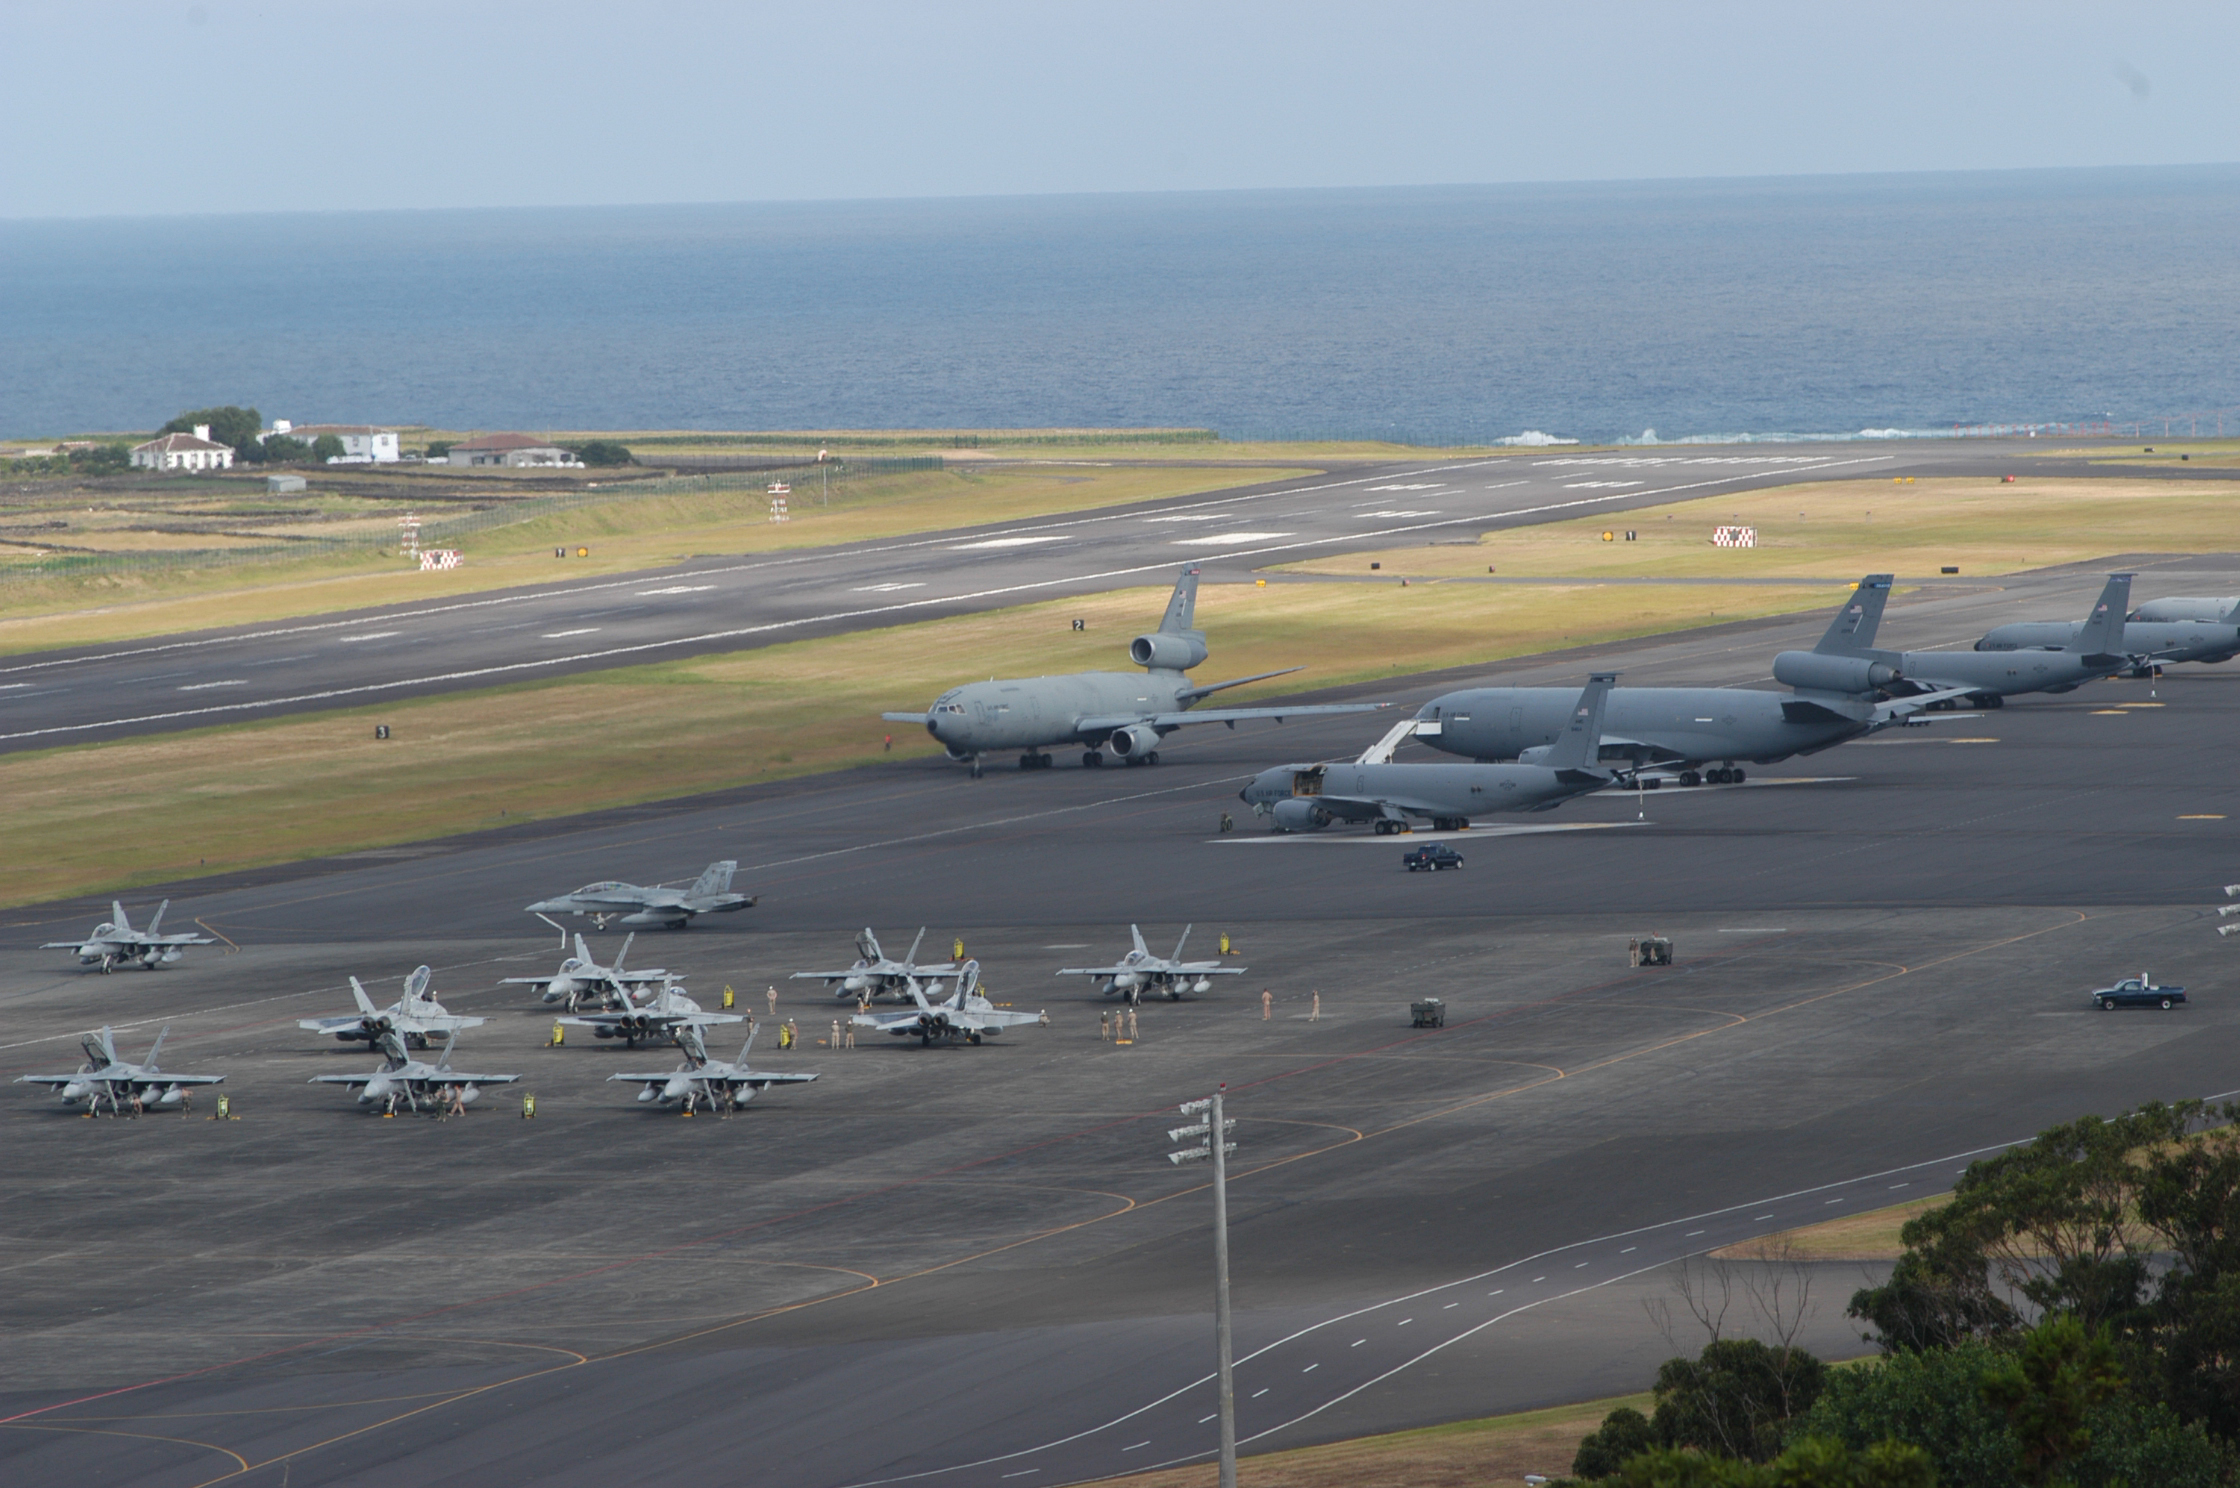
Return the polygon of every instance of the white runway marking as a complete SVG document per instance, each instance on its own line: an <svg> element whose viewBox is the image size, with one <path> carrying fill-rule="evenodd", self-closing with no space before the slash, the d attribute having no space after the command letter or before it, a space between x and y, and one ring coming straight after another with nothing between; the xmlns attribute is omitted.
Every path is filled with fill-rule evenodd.
<svg viewBox="0 0 2240 1488"><path fill-rule="evenodd" d="M1444 489L1444 483L1402 483L1373 486L1366 489L1375 492L1388 492Z"/></svg>
<svg viewBox="0 0 2240 1488"><path fill-rule="evenodd" d="M1239 542L1256 542L1272 540L1292 536L1290 532L1229 532L1187 539L1174 540L1174 545L1210 546Z"/></svg>
<svg viewBox="0 0 2240 1488"><path fill-rule="evenodd" d="M992 549L1006 549L1065 540L1060 534L996 538L953 546L950 551L968 551Z"/></svg>
<svg viewBox="0 0 2240 1488"><path fill-rule="evenodd" d="M349 635L338 638L338 643L349 644L394 637L403 632L391 630L377 632Z"/></svg>
<svg viewBox="0 0 2240 1488"><path fill-rule="evenodd" d="M1366 831L1341 835L1277 833L1249 837L1235 836L1206 839L1210 843L1261 845L1272 843L1339 843L1399 848L1409 842L1493 839L1515 836L1636 827L1653 823L1630 821L1626 822L1582 822L1536 825L1500 825L1479 827L1467 832L1424 831L1380 837Z"/></svg>
<svg viewBox="0 0 2240 1488"><path fill-rule="evenodd" d="M1439 515L1437 510L1418 510L1378 509L1356 513L1358 518L1412 518Z"/></svg>
<svg viewBox="0 0 2240 1488"><path fill-rule="evenodd" d="M1235 515L1227 512L1214 512L1155 516L1144 519L1150 523L1168 523L1218 521Z"/></svg>
<svg viewBox="0 0 2240 1488"><path fill-rule="evenodd" d="M855 587L850 592L867 593L888 593L923 587L924 582L887 582Z"/></svg>
<svg viewBox="0 0 2240 1488"><path fill-rule="evenodd" d="M639 591L637 597L650 597L685 594L713 590L715 585L675 585L648 591Z"/></svg>
<svg viewBox="0 0 2240 1488"><path fill-rule="evenodd" d="M216 681L183 685L176 690L187 692L218 688L248 685L248 679L227 679Z"/></svg>
<svg viewBox="0 0 2240 1488"><path fill-rule="evenodd" d="M1623 489L1641 486L1646 483L1641 481L1588 481L1590 482L1567 483L1563 489L1570 490L1618 489Z"/></svg>
<svg viewBox="0 0 2240 1488"><path fill-rule="evenodd" d="M544 633L542 638L552 639L565 638L596 633L601 627L584 627L553 632Z"/></svg>

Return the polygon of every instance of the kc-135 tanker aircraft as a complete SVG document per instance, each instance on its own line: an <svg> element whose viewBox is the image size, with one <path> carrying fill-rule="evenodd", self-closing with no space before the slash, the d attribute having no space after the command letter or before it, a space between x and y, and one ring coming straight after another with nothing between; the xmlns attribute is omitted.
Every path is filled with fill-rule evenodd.
<svg viewBox="0 0 2240 1488"><path fill-rule="evenodd" d="M1352 704L1187 710L1213 693L1301 670L1298 666L1212 684L1192 686L1186 673L1209 656L1205 635L1193 627L1199 570L1188 567L1179 577L1158 630L1133 638L1128 654L1147 675L1093 672L968 684L944 692L925 713L883 712L884 720L921 724L957 761L969 761L974 778L980 777L984 754L1019 748L1021 769L1047 768L1054 762L1045 745L1084 745L1084 767L1102 766L1106 749L1127 765L1156 764L1161 737L1187 724L1240 721L1370 711L1385 704Z"/></svg>

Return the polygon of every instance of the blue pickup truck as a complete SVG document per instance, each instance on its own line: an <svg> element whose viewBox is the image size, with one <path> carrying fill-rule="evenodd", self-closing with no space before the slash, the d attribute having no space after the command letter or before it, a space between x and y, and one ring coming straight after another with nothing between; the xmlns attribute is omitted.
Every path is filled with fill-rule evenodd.
<svg viewBox="0 0 2240 1488"><path fill-rule="evenodd" d="M2119 1007L2156 1007L2166 1010L2186 1001L2184 988L2179 986L2162 986L2154 984L2149 976L2125 979L2110 987L2097 990L2091 994L2095 1005L2102 1010L2113 1010Z"/></svg>

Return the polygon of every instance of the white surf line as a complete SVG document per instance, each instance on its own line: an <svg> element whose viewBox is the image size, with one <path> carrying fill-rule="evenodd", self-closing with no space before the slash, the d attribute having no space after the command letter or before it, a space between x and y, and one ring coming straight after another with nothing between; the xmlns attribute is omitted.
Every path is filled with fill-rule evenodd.
<svg viewBox="0 0 2240 1488"><path fill-rule="evenodd" d="M1766 1203L1776 1204L2026 1145L2032 1138L1990 1144L1943 1157L1858 1176L1556 1246L1478 1273L1360 1307L1306 1326L1233 1360L1232 1370L1312 1334L1386 1308L1404 1305L1459 1286L1470 1285L1584 1247L1638 1237L1677 1226L1728 1216ZM847 1488L874 1488L1009 1462L1066 1445L1117 1427L1218 1378L1211 1372L1104 1423L1038 1445L980 1460L891 1477L859 1481ZM1670 1264L1674 1256L1636 1271L1520 1306L1433 1347L1371 1380L1293 1419L1239 1441L1254 1441L1293 1426L1395 1375L1448 1346L1505 1318ZM1188 1462L1207 1454L1201 1451L1175 1461Z"/></svg>
<svg viewBox="0 0 2240 1488"><path fill-rule="evenodd" d="M357 625L410 620L480 608L631 588L648 580L641 574L570 587L480 597L379 616L275 628L238 635L165 642L157 645L0 667L0 675L304 633L325 632ZM842 558L868 556L954 544L969 528L897 542L856 547L841 546L688 571L687 578L747 573ZM1266 492L1210 496L1206 500L1156 509L1163 512L1292 497L1353 486L1388 477L1364 476ZM998 531L1028 531L1142 519L1146 514L1136 502L1134 511L1102 513ZM1791 472L1755 471L1637 494L1658 494L1758 479ZM1512 456L1458 463L1403 474L1428 475L1511 463ZM1529 514L1596 504L1619 496L1556 503L1497 515ZM1804 469L1821 469L1894 459L1884 455L1850 460L1828 460ZM1493 491L1529 483L1528 477L1479 489Z"/></svg>
<svg viewBox="0 0 2240 1488"><path fill-rule="evenodd" d="M298 634L327 632L356 625L392 623L494 606L606 592L648 582L642 570L635 574L568 587L541 588L525 592L483 596L369 617L277 627L242 634L165 642L147 646L0 667L0 675ZM841 545L720 566L690 570L680 577L699 577L761 571L842 557L870 556L954 543L972 530L969 526L905 541L856 547ZM1190 505L1218 505L1280 496L1289 497L1349 486L1380 477L1366 476L1346 480L1286 488L1279 491L1214 497ZM1085 526L1143 516L1142 510L1124 513L1098 513L1046 525ZM998 528L995 532L1040 530L1033 527ZM1159 510L1188 510L1191 506L1178 506Z"/></svg>
<svg viewBox="0 0 2240 1488"><path fill-rule="evenodd" d="M946 597L931 597L605 649L253 701L1 733L0 742L316 703L584 663L684 646L698 646L842 621L875 618L928 608L1010 596L1172 569L1173 559L1158 562L995 587ZM1207 555L1201 562L1251 557L1394 536L1427 529L1593 505L1621 498L1612 496L1553 503L1518 510L1346 534ZM1694 483L1698 485L1724 484L1743 477ZM1696 486L1666 488L1685 491Z"/></svg>

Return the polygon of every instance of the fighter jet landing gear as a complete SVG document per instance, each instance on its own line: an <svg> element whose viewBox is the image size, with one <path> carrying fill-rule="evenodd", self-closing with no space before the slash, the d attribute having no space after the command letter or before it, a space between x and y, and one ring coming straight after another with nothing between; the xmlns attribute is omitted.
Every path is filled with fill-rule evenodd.
<svg viewBox="0 0 2240 1488"><path fill-rule="evenodd" d="M1030 752L1019 757L1018 768L1022 771L1026 771L1051 767L1054 763L1052 755L1042 752Z"/></svg>

